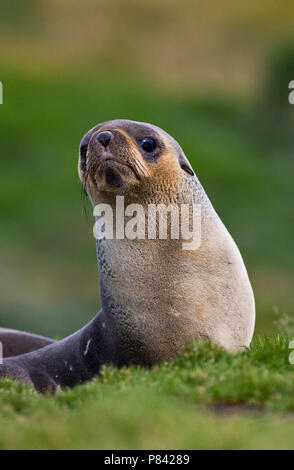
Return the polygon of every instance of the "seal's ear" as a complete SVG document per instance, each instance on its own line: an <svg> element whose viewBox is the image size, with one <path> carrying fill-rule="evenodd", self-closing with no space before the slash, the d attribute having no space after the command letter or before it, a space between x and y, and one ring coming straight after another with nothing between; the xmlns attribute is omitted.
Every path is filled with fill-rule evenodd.
<svg viewBox="0 0 294 470"><path fill-rule="evenodd" d="M186 157L182 152L179 157L179 163L181 168L192 176L194 176L194 172L191 165Z"/></svg>

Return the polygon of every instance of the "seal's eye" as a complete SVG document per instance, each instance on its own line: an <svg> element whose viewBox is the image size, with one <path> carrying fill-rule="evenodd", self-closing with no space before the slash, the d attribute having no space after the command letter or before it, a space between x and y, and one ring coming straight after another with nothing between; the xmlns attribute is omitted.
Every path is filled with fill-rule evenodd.
<svg viewBox="0 0 294 470"><path fill-rule="evenodd" d="M82 145L80 148L81 159L82 158L84 160L86 159L87 153L88 145Z"/></svg>
<svg viewBox="0 0 294 470"><path fill-rule="evenodd" d="M80 147L81 164L83 171L86 167L86 160L87 156L88 144L82 144Z"/></svg>
<svg viewBox="0 0 294 470"><path fill-rule="evenodd" d="M87 153L90 140L91 136L91 133L87 133L82 139L80 145L80 150L81 168L84 172L85 171L87 166L86 163L87 157Z"/></svg>
<svg viewBox="0 0 294 470"><path fill-rule="evenodd" d="M154 152L157 146L157 144L154 138L150 137L146 137L138 141L140 146L141 146L143 150L149 153Z"/></svg>

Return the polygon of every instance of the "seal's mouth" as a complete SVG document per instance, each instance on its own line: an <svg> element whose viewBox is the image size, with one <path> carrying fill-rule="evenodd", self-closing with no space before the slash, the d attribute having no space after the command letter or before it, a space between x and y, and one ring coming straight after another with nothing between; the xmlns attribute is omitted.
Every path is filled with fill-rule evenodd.
<svg viewBox="0 0 294 470"><path fill-rule="evenodd" d="M90 171L90 177L98 190L106 191L129 190L133 186L135 186L140 183L143 176L142 173L137 166L135 160L131 162L121 158L105 155L100 158L94 167Z"/></svg>
<svg viewBox="0 0 294 470"><path fill-rule="evenodd" d="M108 174L122 170L124 170L123 172L124 174L126 169L130 170L134 175L136 179L140 181L142 177L136 166L129 163L116 158L110 157L106 157L101 160L97 168L97 171L100 177L105 171L106 178Z"/></svg>

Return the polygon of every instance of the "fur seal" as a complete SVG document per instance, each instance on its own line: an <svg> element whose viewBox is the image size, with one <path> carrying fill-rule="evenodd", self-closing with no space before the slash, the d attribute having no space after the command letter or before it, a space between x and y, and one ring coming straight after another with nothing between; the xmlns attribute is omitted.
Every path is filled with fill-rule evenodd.
<svg viewBox="0 0 294 470"><path fill-rule="evenodd" d="M127 120L114 120L97 125L88 132L81 141L78 170L80 178L93 205L105 203L114 208L116 197L122 194L128 203L138 203L145 207L149 204L199 204L201 208L201 246L196 250L183 250L180 240L169 239L131 239L121 238L97 240L97 253L100 282L101 310L85 327L65 339L54 342L34 351L5 359L0 367L0 376L12 377L33 385L39 391L55 391L58 386L69 387L88 380L99 373L101 365L111 363L119 367L130 364L138 364L148 366L174 358L189 340L207 339L228 350L235 351L250 344L253 335L255 319L255 306L253 293L243 260L235 243L215 211L183 151L177 142L163 130L153 125ZM13 347L8 335L0 331L4 351L24 351L24 347L18 346ZM29 351L40 344L31 336L32 341L25 344Z"/></svg>

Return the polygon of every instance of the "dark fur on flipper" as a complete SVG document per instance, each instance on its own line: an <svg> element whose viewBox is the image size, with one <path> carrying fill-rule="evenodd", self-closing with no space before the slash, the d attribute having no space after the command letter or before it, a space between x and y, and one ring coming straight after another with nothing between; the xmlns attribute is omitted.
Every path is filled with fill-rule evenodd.
<svg viewBox="0 0 294 470"><path fill-rule="evenodd" d="M45 337L16 330L3 328L0 328L0 341L2 345L2 350L4 358L15 356L27 353L44 347L54 342L52 339Z"/></svg>

